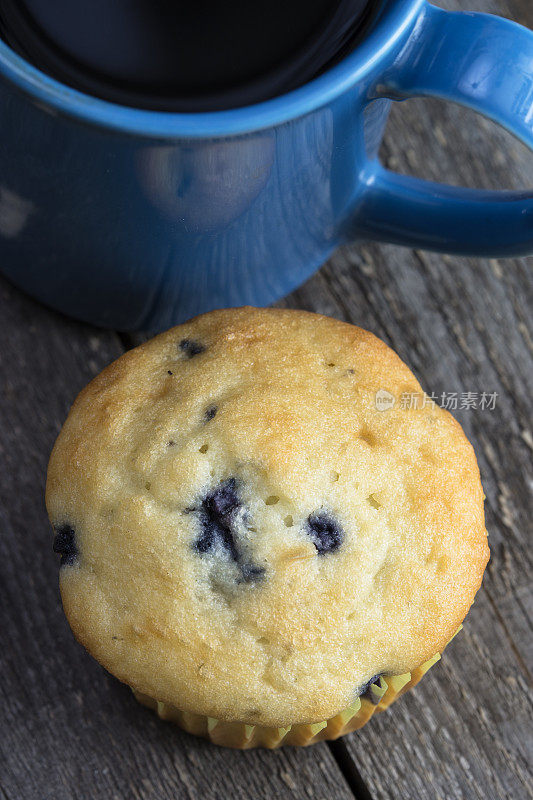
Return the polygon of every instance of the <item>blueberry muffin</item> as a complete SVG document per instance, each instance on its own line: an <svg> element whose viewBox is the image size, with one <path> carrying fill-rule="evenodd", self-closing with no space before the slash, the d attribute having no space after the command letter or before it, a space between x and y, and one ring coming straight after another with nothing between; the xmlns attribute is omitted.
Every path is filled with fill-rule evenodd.
<svg viewBox="0 0 533 800"><path fill-rule="evenodd" d="M64 608L75 636L106 669L132 687L138 698L189 731L235 747L306 744L354 730L418 681L460 627L479 587L488 556L480 475L473 450L453 416L423 398L421 386L396 354L372 334L348 324L307 312L245 308L211 312L162 334L122 356L95 378L77 398L55 445L49 464L46 501L55 534L54 549L61 554L60 583Z"/></svg>

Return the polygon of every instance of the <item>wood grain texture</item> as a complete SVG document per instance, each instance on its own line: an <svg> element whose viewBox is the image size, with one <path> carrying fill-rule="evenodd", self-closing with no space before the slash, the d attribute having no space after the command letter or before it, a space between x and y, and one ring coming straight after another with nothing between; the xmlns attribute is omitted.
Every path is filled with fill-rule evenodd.
<svg viewBox="0 0 533 800"><path fill-rule="evenodd" d="M530 325L533 306L532 259L466 259L371 244L344 248L303 287L279 305L320 311L366 327L388 342L412 368L427 392L498 392L495 411L459 410L454 412L477 451L486 495L487 524L492 556L484 583L462 633L454 640L443 659L412 693L361 731L346 738L340 745L358 767L372 797L392 797L404 800L525 798L533 796L531 769L533 749L531 677L533 650L531 539L533 513L531 405L533 394L533 351ZM533 187L533 159L527 149L495 125L466 110L436 101L413 100L394 107L382 149L383 162L391 169L449 183L491 189ZM527 0L478 0L467 3L471 9L504 14L530 26L533 22L533 5ZM465 4L449 0L438 5L457 10Z"/></svg>
<svg viewBox="0 0 533 800"><path fill-rule="evenodd" d="M213 747L161 722L134 701L128 689L109 676L74 641L60 607L56 565L43 503L44 474L50 448L76 392L99 370L135 340L80 325L40 307L3 282L0 286L0 455L3 468L0 486L0 577L5 599L1 606L0 796L13 800L66 800L70 798L156 799L285 798L404 800L521 800L532 796L531 666L533 659L531 579L532 459L531 403L533 378L531 319L533 304L532 259L496 260L463 259L369 243L342 249L321 271L280 305L319 311L369 328L395 348L415 372L428 392L498 392L495 411L461 410L454 412L476 448L487 498L486 509L492 556L483 586L464 629L419 687L363 730L336 743L305 750L234 752ZM394 107L381 155L391 169L457 184L490 188L519 188L533 185L533 158L523 147L496 126L463 109L438 102L413 100ZM442 0L442 7L500 13L533 27L533 4L527 0Z"/></svg>
<svg viewBox="0 0 533 800"><path fill-rule="evenodd" d="M233 796L266 800L275 797L352 800L352 794L326 745L304 751L295 750L238 752L221 749L187 735L137 704L129 690L105 672L74 640L63 613L58 590L58 567L43 501L46 464L54 440L78 390L123 350L117 336L79 325L42 308L0 280L0 317L2 324L0 359L0 450L2 465L0 488L0 581L3 595L0 616L3 646L0 650L0 786L6 800L125 800L169 800L176 798L220 800Z"/></svg>

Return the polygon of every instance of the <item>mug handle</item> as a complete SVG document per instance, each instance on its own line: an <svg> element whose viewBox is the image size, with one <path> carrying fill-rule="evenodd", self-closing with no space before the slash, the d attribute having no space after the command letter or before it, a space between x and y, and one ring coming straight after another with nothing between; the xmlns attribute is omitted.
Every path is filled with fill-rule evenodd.
<svg viewBox="0 0 533 800"><path fill-rule="evenodd" d="M470 108L499 123L533 150L533 32L513 22L489 14L443 11L426 2L406 44L376 86L373 99L383 97L396 100L428 96L448 100ZM533 252L533 193L529 191L484 191L450 186L398 174L387 170L377 160L369 163L363 177L365 187L353 221L358 238L367 238L417 248L467 255L498 257L524 255Z"/></svg>

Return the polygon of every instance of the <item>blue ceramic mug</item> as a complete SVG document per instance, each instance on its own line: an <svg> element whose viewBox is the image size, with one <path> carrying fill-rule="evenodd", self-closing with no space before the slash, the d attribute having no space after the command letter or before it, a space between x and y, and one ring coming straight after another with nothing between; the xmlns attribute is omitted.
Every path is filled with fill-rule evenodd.
<svg viewBox="0 0 533 800"><path fill-rule="evenodd" d="M299 286L341 243L364 238L456 253L501 256L533 252L533 194L522 192L484 192L450 187L390 173L376 159L391 101L416 96L434 96L461 103L499 122L533 148L533 33L511 22L490 15L444 12L421 0L384 0L376 21L361 45L337 66L296 91L260 104L228 111L194 114L155 112L122 107L76 92L41 73L0 42L0 268L14 283L50 306L93 323L120 329L160 329L211 308L247 304L264 305Z"/></svg>

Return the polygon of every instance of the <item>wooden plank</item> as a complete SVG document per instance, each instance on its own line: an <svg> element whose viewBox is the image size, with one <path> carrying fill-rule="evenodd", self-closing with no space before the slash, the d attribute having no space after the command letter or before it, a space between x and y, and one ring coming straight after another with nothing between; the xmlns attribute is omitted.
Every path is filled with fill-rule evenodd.
<svg viewBox="0 0 533 800"><path fill-rule="evenodd" d="M0 699L0 787L7 800L87 800L93 798L140 800L180 798L214 800L230 797L269 799L279 797L349 800L353 797L326 744L313 750L239 753L215 747L182 733L137 704L128 689L103 671L74 640L62 611L58 589L58 562L51 549L52 538L43 503L46 464L53 441L78 390L123 349L116 335L84 327L40 307L0 280L0 317L3 326L0 353L0 450L3 466L0 487L0 580L6 600L0 608L0 628L2 632Z"/></svg>
<svg viewBox="0 0 533 800"><path fill-rule="evenodd" d="M337 757L352 759L373 797L400 797L404 800L479 798L495 800L531 797L532 779L527 767L533 751L531 732L531 674L533 601L531 595L531 550L528 545L533 509L530 481L533 440L530 423L533 373L531 333L533 259L475 259L457 258L370 244L343 248L322 270L281 305L317 310L361 325L387 340L411 366L428 392L498 392L495 411L459 410L454 412L476 448L487 498L486 510L492 557L482 590L470 614L464 631L452 644L443 659L413 693L361 731L333 746ZM496 126L463 109L435 101L414 100L394 107L381 155L389 168L430 179L483 188L524 188L533 186L533 160L528 150ZM473 0L468 8L504 14L530 26L533 22L533 7L528 0ZM465 4L449 0L438 5L458 9Z"/></svg>
<svg viewBox="0 0 533 800"><path fill-rule="evenodd" d="M358 734L347 736L343 743L359 768L374 797L415 798L419 800L462 798L466 800L499 800L531 797L531 775L528 770L533 746L533 733L531 729L532 700L527 698L528 683L516 667L501 627L495 624L489 606L476 604L470 615L470 622L451 644L446 655L413 692L400 699L396 705L376 718Z"/></svg>
<svg viewBox="0 0 533 800"><path fill-rule="evenodd" d="M531 465L530 438L531 357L521 329L521 317L527 321L529 278L525 261L489 263L463 259L447 259L390 248L373 246L345 251L295 295L284 302L287 306L311 308L359 323L386 339L412 365L428 392L498 391L496 412L465 411L456 413L478 453L487 499L487 520L493 559L463 634L452 644L444 659L409 697L341 745L353 760L374 797L387 797L392 783L401 800L432 798L527 798L527 746L532 747L530 675L533 606L530 587L531 561L527 541L532 516L531 495L527 480ZM468 703L459 698L454 683L463 684ZM373 754L386 752L386 763ZM420 747L421 729L426 732Z"/></svg>

